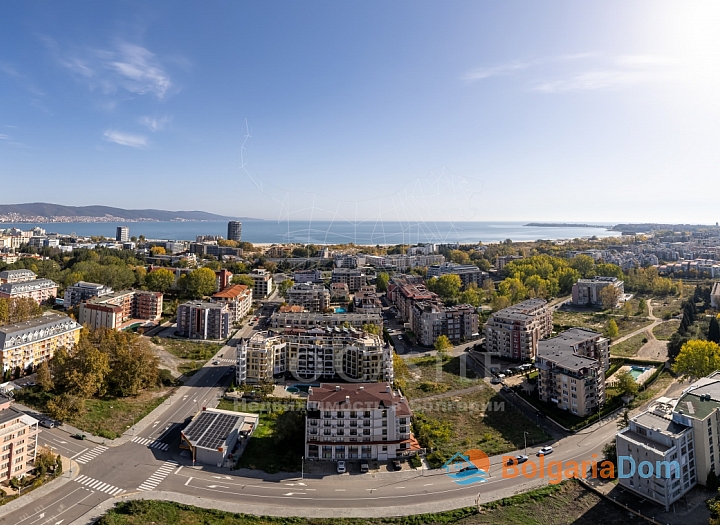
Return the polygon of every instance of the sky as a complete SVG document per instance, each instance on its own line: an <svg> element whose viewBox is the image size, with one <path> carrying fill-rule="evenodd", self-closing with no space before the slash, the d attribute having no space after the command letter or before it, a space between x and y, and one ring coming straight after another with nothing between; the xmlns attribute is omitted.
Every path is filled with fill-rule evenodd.
<svg viewBox="0 0 720 525"><path fill-rule="evenodd" d="M539 221L716 223L720 218L717 200L720 188L720 2L351 1L335 2L223 1L189 2L175 1L42 1L5 3L0 21L0 180L4 181L1 204L29 202L206 211L227 215L270 219Z"/></svg>

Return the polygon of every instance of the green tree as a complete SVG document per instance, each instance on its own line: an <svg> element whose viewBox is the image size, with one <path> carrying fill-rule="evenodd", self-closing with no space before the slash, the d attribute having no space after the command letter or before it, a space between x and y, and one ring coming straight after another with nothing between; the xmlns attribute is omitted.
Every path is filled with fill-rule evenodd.
<svg viewBox="0 0 720 525"><path fill-rule="evenodd" d="M376 277L376 288L378 292L387 292L387 286L389 282L389 274L385 272L379 272Z"/></svg>
<svg viewBox="0 0 720 525"><path fill-rule="evenodd" d="M635 380L629 372L630 371L624 371L616 373L616 378L618 382L618 388L622 395L633 396L637 394L638 390L638 386Z"/></svg>
<svg viewBox="0 0 720 525"><path fill-rule="evenodd" d="M601 263L596 265L594 271L595 275L600 276L611 277L615 277L619 280L624 280L624 274L621 268L617 265L609 263Z"/></svg>
<svg viewBox="0 0 720 525"><path fill-rule="evenodd" d="M514 277L510 277L502 281L498 286L498 294L507 297L512 305L514 304L528 298L528 290L520 279Z"/></svg>
<svg viewBox="0 0 720 525"><path fill-rule="evenodd" d="M617 337L619 335L619 331L617 323L614 319L610 319L607 323L606 332L607 337L612 339Z"/></svg>
<svg viewBox="0 0 720 525"><path fill-rule="evenodd" d="M456 274L447 274L440 277L432 277L427 283L428 289L439 295L442 299L453 299L459 295L462 284L460 277Z"/></svg>
<svg viewBox="0 0 720 525"><path fill-rule="evenodd" d="M449 338L445 335L440 335L435 342L434 347L437 352L442 355L446 354L447 350L452 349L453 345Z"/></svg>
<svg viewBox="0 0 720 525"><path fill-rule="evenodd" d="M716 343L710 341L696 340L690 340L685 343L680 350L672 367L675 372L679 374L683 374L693 378L698 378L703 377L720 368L720 346Z"/></svg>
<svg viewBox="0 0 720 525"><path fill-rule="evenodd" d="M46 392L51 392L54 388L54 384L48 363L47 361L43 361L39 366L37 370L36 381L42 390Z"/></svg>
<svg viewBox="0 0 720 525"><path fill-rule="evenodd" d="M108 332L106 336L112 339L107 345L110 368L107 378L107 389L110 394L121 397L136 396L143 390L153 387L158 383L159 371L159 359L154 354L146 341L128 333L114 332L120 336L116 337Z"/></svg>
<svg viewBox="0 0 720 525"><path fill-rule="evenodd" d="M491 306L494 312L495 311L501 310L511 305L510 299L506 296L495 293L492 298L491 302Z"/></svg>
<svg viewBox="0 0 720 525"><path fill-rule="evenodd" d="M199 268L185 275L179 280L178 284L184 296L194 299L198 299L213 294L216 290L216 273L208 268Z"/></svg>
<svg viewBox="0 0 720 525"><path fill-rule="evenodd" d="M56 466L56 458L52 451L44 447L42 447L36 456L34 464L35 465L36 473L39 477L43 477L47 473L55 470Z"/></svg>
<svg viewBox="0 0 720 525"><path fill-rule="evenodd" d="M160 268L149 273L145 277L145 284L149 290L157 292L166 293L171 288L175 281L175 273L171 270L164 268Z"/></svg>
<svg viewBox="0 0 720 525"><path fill-rule="evenodd" d="M632 315L633 311L631 303L629 301L625 301L622 306L621 309L623 313L624 318L627 319Z"/></svg>
<svg viewBox="0 0 720 525"><path fill-rule="evenodd" d="M290 279L285 279L285 280L278 284L278 292L282 297L286 297L287 295L287 291L296 283Z"/></svg>
<svg viewBox="0 0 720 525"><path fill-rule="evenodd" d="M595 263L593 258L587 255L581 254L571 259L570 263L571 267L575 269L585 278L593 277L595 273Z"/></svg>
<svg viewBox="0 0 720 525"><path fill-rule="evenodd" d="M709 341L720 344L720 326L717 317L713 316L710 320L707 338Z"/></svg>
<svg viewBox="0 0 720 525"><path fill-rule="evenodd" d="M638 307L638 315L643 315L647 314L648 310L648 307L647 302L644 298L640 298L639 300Z"/></svg>
<svg viewBox="0 0 720 525"><path fill-rule="evenodd" d="M239 275L233 275L231 282L233 284L238 284L247 286L252 288L254 284L254 280L250 276L246 274L241 274Z"/></svg>
<svg viewBox="0 0 720 525"><path fill-rule="evenodd" d="M84 409L84 401L78 397L65 393L64 393L49 400L46 405L47 412L52 418L62 422L67 420L77 414Z"/></svg>
<svg viewBox="0 0 720 525"><path fill-rule="evenodd" d="M561 293L566 294L570 293L574 284L578 281L581 277L580 273L576 270L572 268L562 268L558 273L557 278Z"/></svg>
<svg viewBox="0 0 720 525"><path fill-rule="evenodd" d="M459 301L460 303L469 304L475 307L480 306L484 298L484 291L478 288L475 283L469 283L465 290L460 294Z"/></svg>
<svg viewBox="0 0 720 525"><path fill-rule="evenodd" d="M609 284L608 286L603 287L599 293L602 305L604 309L610 309L615 308L620 298L620 292L618 288Z"/></svg>
<svg viewBox="0 0 720 525"><path fill-rule="evenodd" d="M362 325L362 330L368 333L374 334L377 335L381 335L381 330L379 326L373 323L366 323Z"/></svg>
<svg viewBox="0 0 720 525"><path fill-rule="evenodd" d="M164 255L166 254L166 250L164 247L158 246L154 246L150 248L150 252L152 256Z"/></svg>

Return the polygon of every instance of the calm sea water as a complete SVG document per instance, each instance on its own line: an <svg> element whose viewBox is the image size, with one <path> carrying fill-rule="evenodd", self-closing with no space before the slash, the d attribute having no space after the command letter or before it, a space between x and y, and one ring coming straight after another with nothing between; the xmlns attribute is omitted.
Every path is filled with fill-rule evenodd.
<svg viewBox="0 0 720 525"><path fill-rule="evenodd" d="M603 228L529 227L520 222L439 222L425 223L377 222L287 221L283 222L256 220L245 220L242 226L242 240L256 243L275 243L288 242L326 244L336 244L353 242L357 244L443 243L456 242L466 243L477 242L489 243L511 239L515 241L526 241L542 239L568 239L593 236L603 237L619 235ZM149 239L184 240L195 240L197 235L227 235L227 222L203 222L140 222L118 223L55 223L45 224L23 223L18 224L0 223L0 229L15 227L26 230L38 226L49 232L65 234L75 233L80 236L103 236L115 238L116 226L129 226L131 236L143 235Z"/></svg>

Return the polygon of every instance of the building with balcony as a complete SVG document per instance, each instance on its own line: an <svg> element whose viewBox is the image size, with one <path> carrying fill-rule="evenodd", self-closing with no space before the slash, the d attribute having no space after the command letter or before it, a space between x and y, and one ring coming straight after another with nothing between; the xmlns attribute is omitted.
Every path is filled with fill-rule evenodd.
<svg viewBox="0 0 720 525"><path fill-rule="evenodd" d="M405 455L419 448L411 432L412 414L408 401L399 391L394 391L389 383L361 383L339 384L325 383L308 388L305 447L305 458L309 460L352 460L361 459L383 461Z"/></svg>
<svg viewBox="0 0 720 525"><path fill-rule="evenodd" d="M420 301L413 304L412 329L416 336L419 344L426 346L433 346L438 337L445 335L455 344L473 339L478 337L479 317L475 308L470 305L459 305L451 307L446 307L440 304Z"/></svg>
<svg viewBox="0 0 720 525"><path fill-rule="evenodd" d="M614 277L609 277L597 276L589 279L580 279L573 285L572 292L572 304L576 306L602 306L601 292L605 287L612 286L618 290L618 300L622 298L624 294L624 282Z"/></svg>
<svg viewBox="0 0 720 525"><path fill-rule="evenodd" d="M269 321L271 327L276 331L280 331L290 329L307 329L315 327L341 327L346 324L356 329L361 329L364 324L374 324L382 328L383 324L382 315L378 314L362 313L344 313L288 312L275 312L271 317Z"/></svg>
<svg viewBox="0 0 720 525"><path fill-rule="evenodd" d="M363 286L367 284L367 279L363 269L357 268L348 268L342 267L333 269L332 274L332 283L343 283L347 285L350 292L353 293L359 290Z"/></svg>
<svg viewBox="0 0 720 525"><path fill-rule="evenodd" d="M58 347L72 348L79 339L82 326L68 316L51 313L27 321L6 325L0 327L0 364L3 372L12 371L19 367L22 371L37 367L42 362L51 359Z"/></svg>
<svg viewBox="0 0 720 525"><path fill-rule="evenodd" d="M343 302L347 302L350 298L350 293L347 284L343 283L331 283L330 287L331 301Z"/></svg>
<svg viewBox="0 0 720 525"><path fill-rule="evenodd" d="M7 482L13 478L23 476L31 471L35 467L34 463L37 455L38 420L11 406L13 400L4 396L0 396L0 443L2 443L2 449L0 453L0 482Z"/></svg>
<svg viewBox="0 0 720 525"><path fill-rule="evenodd" d="M306 310L310 312L323 312L328 310L330 305L330 293L322 284L313 284L309 282L302 282L294 285L287 290L287 299L289 306L297 305L301 306Z"/></svg>
<svg viewBox="0 0 720 525"><path fill-rule="evenodd" d="M235 284L237 285L230 285L221 291L214 294L210 301L214 303L222 303L227 305L229 309L231 323L236 323L241 321L245 316L249 314L252 306L252 288L244 285Z"/></svg>
<svg viewBox="0 0 720 525"><path fill-rule="evenodd" d="M250 275L253 280L253 297L259 299L268 297L273 290L273 279L271 274L267 270L259 268L261 269L254 269Z"/></svg>
<svg viewBox="0 0 720 525"><path fill-rule="evenodd" d="M427 278L437 277L454 274L460 277L463 289L467 289L470 284L474 284L480 287L484 279L488 278L489 274L480 270L476 265L465 265L448 262L442 264L430 266L427 273Z"/></svg>
<svg viewBox="0 0 720 525"><path fill-rule="evenodd" d="M177 334L190 339L215 340L226 339L230 334L230 314L229 305L222 303L214 303L199 301L189 301L178 306L177 315Z"/></svg>
<svg viewBox="0 0 720 525"><path fill-rule="evenodd" d="M0 285L0 298L6 298L10 299L21 298L31 298L39 304L56 299L58 287L56 283L48 279L33 279L35 280L16 282L10 282Z"/></svg>
<svg viewBox="0 0 720 525"><path fill-rule="evenodd" d="M121 242L125 242L130 241L129 228L130 227L124 226L118 226L116 229L116 241Z"/></svg>
<svg viewBox="0 0 720 525"><path fill-rule="evenodd" d="M97 329L102 327L117 330L122 329L128 320L143 320L156 322L161 318L163 306L163 293L130 289L94 297L80 304L78 319L80 323L93 329Z"/></svg>
<svg viewBox="0 0 720 525"><path fill-rule="evenodd" d="M297 270L293 272L293 278L292 278L295 283L323 283L322 272L317 269L313 270Z"/></svg>
<svg viewBox="0 0 720 525"><path fill-rule="evenodd" d="M24 269L19 269L17 270L8 270L0 272L0 284L12 283L16 283L30 281L37 279L37 275L30 270Z"/></svg>
<svg viewBox="0 0 720 525"><path fill-rule="evenodd" d="M598 411L605 402L605 372L609 367L609 340L594 332L583 329L575 328L560 333L557 337L539 341L535 363L538 370L538 382L539 396L542 401L555 403L560 408L582 417Z"/></svg>
<svg viewBox="0 0 720 525"><path fill-rule="evenodd" d="M537 351L538 342L552 333L553 322L552 311L545 300L536 298L527 300L499 311L492 314L485 325L485 346L487 352L509 359L522 361L534 359Z"/></svg>
<svg viewBox="0 0 720 525"><path fill-rule="evenodd" d="M64 298L63 305L65 309L70 309L78 305L82 302L97 297L102 297L114 293L110 287L100 284L80 281L67 287L64 293Z"/></svg>
<svg viewBox="0 0 720 525"><path fill-rule="evenodd" d="M374 285L367 285L360 288L355 294L353 300L353 311L359 313L367 313L382 314L382 303Z"/></svg>
<svg viewBox="0 0 720 525"><path fill-rule="evenodd" d="M288 371L286 344L284 338L280 335L269 332L256 332L248 339L242 339L237 346L236 384L257 384L272 381L274 376Z"/></svg>
<svg viewBox="0 0 720 525"><path fill-rule="evenodd" d="M229 221L228 224L227 239L231 241L235 241L240 242L241 240L242 228L242 223L238 221Z"/></svg>

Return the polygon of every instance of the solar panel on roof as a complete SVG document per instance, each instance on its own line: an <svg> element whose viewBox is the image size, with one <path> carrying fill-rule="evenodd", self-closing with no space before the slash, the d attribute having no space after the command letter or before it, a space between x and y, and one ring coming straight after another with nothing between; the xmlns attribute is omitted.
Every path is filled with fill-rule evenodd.
<svg viewBox="0 0 720 525"><path fill-rule="evenodd" d="M236 425L240 424L244 421L244 417L239 415L233 415L210 412L202 412L200 416L189 425L184 432L189 441L199 447L211 449L216 449L223 445L229 435Z"/></svg>

